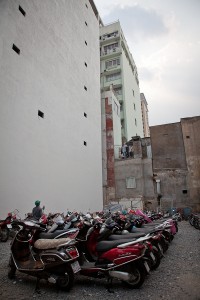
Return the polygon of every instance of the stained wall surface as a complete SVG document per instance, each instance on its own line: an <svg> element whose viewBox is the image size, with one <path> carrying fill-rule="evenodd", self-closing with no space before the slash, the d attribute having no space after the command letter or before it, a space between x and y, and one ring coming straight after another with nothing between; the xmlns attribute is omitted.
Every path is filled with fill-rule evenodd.
<svg viewBox="0 0 200 300"><path fill-rule="evenodd" d="M92 211L102 209L102 171L101 138L100 76L99 57L99 23L88 0L84 1L36 0L32 1L24 0L1 0L0 5L0 137L1 142L0 153L0 218L5 217L6 213L16 208L23 214L32 210L35 200L42 200L41 204L46 206L46 211L50 212L71 210Z"/></svg>

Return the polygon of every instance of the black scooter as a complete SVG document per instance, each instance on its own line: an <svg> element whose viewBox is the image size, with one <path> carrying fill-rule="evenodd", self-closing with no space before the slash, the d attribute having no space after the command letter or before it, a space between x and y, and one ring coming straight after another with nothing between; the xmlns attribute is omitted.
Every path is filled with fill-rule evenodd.
<svg viewBox="0 0 200 300"><path fill-rule="evenodd" d="M30 221L18 221L18 225L21 225L21 230L18 231L11 244L11 254L9 262L8 278L13 279L17 270L37 278L36 289L35 287L36 292L39 292L39 285L40 279L46 279L48 282L56 284L58 288L64 289L68 291L73 286L74 276L80 269L78 261L79 254L75 246L76 241L68 238L52 239L36 239L38 232L46 230L40 225Z"/></svg>

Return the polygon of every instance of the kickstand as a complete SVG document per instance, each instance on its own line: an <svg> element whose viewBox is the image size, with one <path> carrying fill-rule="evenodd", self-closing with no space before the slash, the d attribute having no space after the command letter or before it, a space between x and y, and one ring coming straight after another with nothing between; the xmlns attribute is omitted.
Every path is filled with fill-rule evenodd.
<svg viewBox="0 0 200 300"><path fill-rule="evenodd" d="M36 285L34 293L41 294L40 285L40 279L37 277Z"/></svg>
<svg viewBox="0 0 200 300"><path fill-rule="evenodd" d="M108 278L107 281L107 289L109 293L115 293L113 292L115 291L111 290L112 286L112 282L113 282L112 278Z"/></svg>

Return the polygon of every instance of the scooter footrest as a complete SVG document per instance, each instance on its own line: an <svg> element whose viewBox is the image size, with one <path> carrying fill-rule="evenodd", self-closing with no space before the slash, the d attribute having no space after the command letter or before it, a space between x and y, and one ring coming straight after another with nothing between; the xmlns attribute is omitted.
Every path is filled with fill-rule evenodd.
<svg viewBox="0 0 200 300"><path fill-rule="evenodd" d="M42 262L40 261L27 261L19 262L18 260L17 265L18 269L24 269L28 270L31 269L29 270L36 269L43 269L44 266Z"/></svg>

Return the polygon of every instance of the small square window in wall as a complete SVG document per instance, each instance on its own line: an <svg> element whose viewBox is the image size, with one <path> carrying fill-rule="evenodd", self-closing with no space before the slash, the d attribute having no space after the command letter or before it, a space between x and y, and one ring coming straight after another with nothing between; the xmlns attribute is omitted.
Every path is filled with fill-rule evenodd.
<svg viewBox="0 0 200 300"><path fill-rule="evenodd" d="M87 113L84 112L84 117L87 118Z"/></svg>
<svg viewBox="0 0 200 300"><path fill-rule="evenodd" d="M127 177L126 180L126 187L127 189L132 188L136 188L136 182L135 177Z"/></svg>
<svg viewBox="0 0 200 300"><path fill-rule="evenodd" d="M185 189L183 190L182 191L183 194L187 194L187 190Z"/></svg>
<svg viewBox="0 0 200 300"><path fill-rule="evenodd" d="M13 43L12 49L19 55L20 55L20 49L14 44Z"/></svg>
<svg viewBox="0 0 200 300"><path fill-rule="evenodd" d="M88 26L87 22L85 20L85 25Z"/></svg>
<svg viewBox="0 0 200 300"><path fill-rule="evenodd" d="M85 65L87 68L87 63L85 61Z"/></svg>
<svg viewBox="0 0 200 300"><path fill-rule="evenodd" d="M85 140L84 142L84 146L87 146L87 142Z"/></svg>
<svg viewBox="0 0 200 300"><path fill-rule="evenodd" d="M85 86L84 87L84 88L87 92L87 87Z"/></svg>
<svg viewBox="0 0 200 300"><path fill-rule="evenodd" d="M42 118L44 118L44 113L42 111L38 110L38 116Z"/></svg>
<svg viewBox="0 0 200 300"><path fill-rule="evenodd" d="M187 139L191 138L189 137L191 136L186 136Z"/></svg>
<svg viewBox="0 0 200 300"><path fill-rule="evenodd" d="M85 45L87 46L87 41L85 41Z"/></svg>
<svg viewBox="0 0 200 300"><path fill-rule="evenodd" d="M26 14L26 13L23 8L19 5L19 10L22 14L24 17Z"/></svg>

